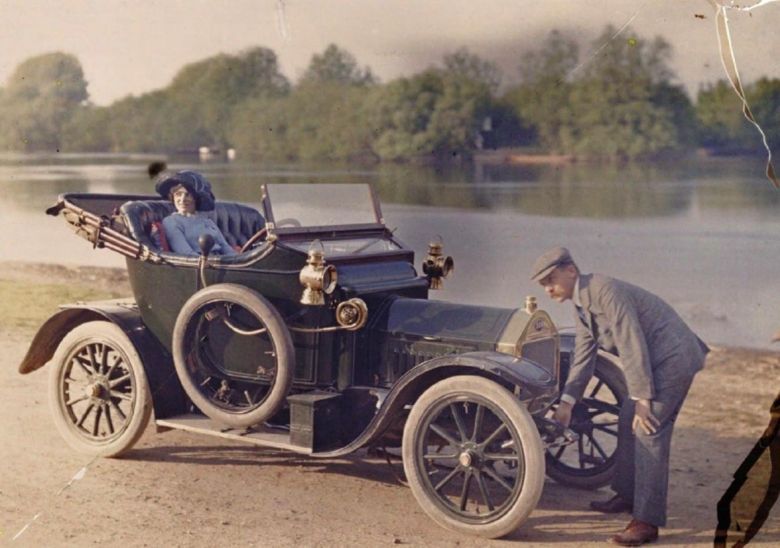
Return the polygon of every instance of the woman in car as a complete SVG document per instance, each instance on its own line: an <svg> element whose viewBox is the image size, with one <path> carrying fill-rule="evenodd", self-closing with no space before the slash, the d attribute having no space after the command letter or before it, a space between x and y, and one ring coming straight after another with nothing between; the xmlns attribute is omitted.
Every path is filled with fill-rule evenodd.
<svg viewBox="0 0 780 548"><path fill-rule="evenodd" d="M210 254L233 255L237 252L230 246L214 221L200 212L214 209L214 196L211 191L210 184L201 174L193 171L181 171L162 179L156 185L156 190L163 197L171 200L177 210L163 219L165 237L171 250L175 253L190 256L200 255L199 239L202 234L210 234L215 242Z"/></svg>

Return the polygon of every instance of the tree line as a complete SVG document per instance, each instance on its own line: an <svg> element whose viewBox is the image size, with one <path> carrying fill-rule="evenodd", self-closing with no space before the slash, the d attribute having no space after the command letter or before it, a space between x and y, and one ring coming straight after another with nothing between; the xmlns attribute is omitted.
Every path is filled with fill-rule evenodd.
<svg viewBox="0 0 780 548"><path fill-rule="evenodd" d="M467 158L479 149L524 146L551 153L588 157L629 159L681 152L700 146L732 154L760 149L757 132L742 118L741 105L725 80L701 87L693 103L668 65L673 51L662 37L611 40L616 30L609 25L595 41L599 54L585 59L575 39L553 30L537 49L521 53L516 84L501 87L502 74L495 64L462 48L444 56L440 63L414 75L380 83L369 67L361 67L353 55L334 44L314 55L302 76L293 84L281 71L274 51L260 46L235 55L221 54L184 66L167 87L137 96L129 96L103 107L90 103L84 73L76 56L58 52L33 57L18 65L0 92L0 150L19 151L131 152L174 153L206 146L237 149L243 158L273 161L326 160L400 161L421 158ZM766 131L770 143L780 143L780 80L763 78L746 87L753 112Z"/></svg>

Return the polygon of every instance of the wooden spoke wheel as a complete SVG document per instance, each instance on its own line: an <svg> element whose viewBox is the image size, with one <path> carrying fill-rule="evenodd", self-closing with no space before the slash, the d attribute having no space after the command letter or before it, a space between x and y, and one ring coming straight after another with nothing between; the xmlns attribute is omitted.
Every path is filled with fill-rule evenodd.
<svg viewBox="0 0 780 548"><path fill-rule="evenodd" d="M519 527L535 508L541 494L545 475L543 450L537 429L529 413L507 389L488 379L474 376L459 376L440 381L424 392L414 405L405 424L402 450L405 471L413 494L425 512L442 526L459 532L491 538L503 536Z"/></svg>
<svg viewBox="0 0 780 548"><path fill-rule="evenodd" d="M152 406L147 380L140 357L132 343L119 327L107 321L93 321L78 326L65 336L54 355L49 386L53 417L59 432L71 446L82 452L107 457L118 456L130 449L142 434L150 419Z"/></svg>

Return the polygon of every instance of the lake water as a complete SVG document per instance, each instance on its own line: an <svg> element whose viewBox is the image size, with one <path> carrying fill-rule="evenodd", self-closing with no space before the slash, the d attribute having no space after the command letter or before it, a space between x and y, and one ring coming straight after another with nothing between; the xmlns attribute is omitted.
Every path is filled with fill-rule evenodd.
<svg viewBox="0 0 780 548"><path fill-rule="evenodd" d="M474 167L441 169L396 165L368 167L226 163L169 162L173 169L194 168L207 174L218 198L257 204L262 182L371 182L381 198L386 223L417 252L418 264L432 236L442 235L446 252L455 258L456 269L442 291L431 293L434 298L477 304L521 306L526 295L534 295L561 325L571 325L571 307L548 301L539 287L528 280L529 266L536 256L552 245L567 245L583 270L606 273L643 286L668 300L703 338L711 343L770 348L769 338L780 328L780 194L763 177L763 161L759 159L693 159L676 164L611 166L576 165L556 166L483 165ZM96 250L72 233L62 220L42 213L63 192L152 193L152 186L144 171L152 157L125 155L59 155L0 155L0 196L5 204L0 219L0 252L3 260L38 261L123 267L125 259L108 250Z"/></svg>

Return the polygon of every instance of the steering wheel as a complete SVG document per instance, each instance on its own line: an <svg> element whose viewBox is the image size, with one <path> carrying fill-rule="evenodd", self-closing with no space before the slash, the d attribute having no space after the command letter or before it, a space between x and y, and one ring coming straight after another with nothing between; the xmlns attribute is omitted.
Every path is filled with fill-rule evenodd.
<svg viewBox="0 0 780 548"><path fill-rule="evenodd" d="M245 244L240 249L239 253L243 253L247 251L259 240L267 235L267 228L263 227L249 238ZM284 225L296 227L301 227L300 221L294 218L287 218L280 221L275 225L278 227Z"/></svg>
<svg viewBox="0 0 780 548"><path fill-rule="evenodd" d="M243 253L247 251L259 240L264 237L267 233L267 228L263 226L263 228L254 233L240 249L239 253Z"/></svg>
<svg viewBox="0 0 780 548"><path fill-rule="evenodd" d="M298 219L290 217L291 218L286 218L279 221L276 224L277 227L281 227L285 225L287 226L298 227L302 227L301 223Z"/></svg>

